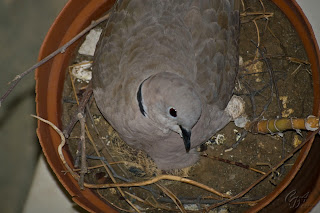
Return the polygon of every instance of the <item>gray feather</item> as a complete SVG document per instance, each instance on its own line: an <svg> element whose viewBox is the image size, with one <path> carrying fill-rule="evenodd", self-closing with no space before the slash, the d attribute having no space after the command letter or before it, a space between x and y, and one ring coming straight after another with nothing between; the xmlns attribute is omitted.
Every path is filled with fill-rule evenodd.
<svg viewBox="0 0 320 213"><path fill-rule="evenodd" d="M138 0L127 1L123 0L116 8L102 34L98 43L94 57L93 74L94 95L99 109L125 142L134 147L146 151L155 161L159 168L167 170L189 166L197 161L198 156L194 148L207 140L230 121L230 117L225 113L224 109L231 97L238 68L239 13L237 0L189 1L165 0L161 1L155 0L146 1ZM192 129L191 142L191 151L186 154L181 137L174 131L164 132L157 124L141 113L137 99L137 94L140 84L150 76L165 72L172 72L185 79L198 95L202 104L201 117Z"/></svg>

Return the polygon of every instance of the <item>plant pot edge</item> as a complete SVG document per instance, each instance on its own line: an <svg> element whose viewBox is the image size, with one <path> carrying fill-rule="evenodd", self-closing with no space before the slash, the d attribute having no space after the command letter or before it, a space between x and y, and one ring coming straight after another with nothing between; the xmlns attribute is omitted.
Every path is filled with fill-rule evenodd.
<svg viewBox="0 0 320 213"><path fill-rule="evenodd" d="M56 150L58 144L60 144L60 140L57 133L44 124L38 121L38 127L37 132L43 151L50 166L60 181L70 194L73 200L85 209L89 211L94 211L98 212L110 208L110 211L115 211L94 194L91 190L87 189L83 191L80 190L75 180L69 175L63 175L60 171L64 169L62 162L60 162ZM53 88L57 89L55 83L50 83L49 89L44 85L40 86L39 79L50 81L52 74L44 72L50 72L53 66L59 67L66 63L66 59L64 62L55 62L59 59L60 60L71 52L72 48L67 48L65 55L60 55L41 67L36 72L36 89L37 115L41 117L47 118L52 121L57 125L61 125L59 116L57 116L59 109L52 113L46 117L46 113L53 108L59 108L58 96L54 95L51 101L48 102L47 98ZM40 59L52 52L65 41L74 33L79 33L71 29L72 33L67 36L63 36L57 37L57 34L69 32L69 29L64 28L70 23L74 23L73 21L63 22L63 18L68 17L71 11L81 12L87 15L86 7L79 9L79 3L74 0L70 0L66 5L53 24L48 33L39 53L39 59ZM311 26L298 5L295 1L283 0L285 1L273 0L273 1L288 17L291 22L297 19L288 12L283 11L285 7L292 9L299 13L299 16L306 25L305 29L300 26L300 28L296 29L301 38L301 32L306 29L308 29L313 44L310 44L302 38L303 43L307 42L308 43L306 48L313 52L307 54L310 60L310 56L314 62L312 69L316 74L317 81L315 83L315 88L320 88L319 72L319 65L320 57L318 45L315 39ZM296 165L294 170L290 171L291 175L285 179L286 183L281 187L281 191L269 194L266 198L248 211L255 211L266 207L275 200L275 198L285 190L299 171L307 155L299 155L300 163ZM314 114L319 115L320 113L319 106L319 92L315 91ZM302 149L303 153L308 153L311 147L312 143L310 143ZM99 0L100 6L105 5L113 1L103 0ZM58 45L49 45L50 42L59 40L61 39ZM317 202L320 198L315 195L311 203ZM56 29L61 25L64 25L62 32ZM49 136L53 138L53 142L47 142ZM60 78L56 71L54 79ZM42 89L48 89L47 93L43 94ZM50 149L47 147L49 143L53 144ZM82 2L87 2L84 4L89 4L90 0ZM43 104L43 100L47 100L46 103ZM85 193L87 194L79 196L79 194ZM52 154L51 149L55 150ZM79 26L76 31L80 29ZM40 108L40 103L42 104Z"/></svg>
<svg viewBox="0 0 320 213"><path fill-rule="evenodd" d="M100 16L113 5L114 0L83 0L80 5L78 0L69 0L65 6L59 14L49 30L41 47L39 55L39 61L57 49L83 29L90 24L91 20L95 19ZM38 121L37 135L44 154L48 163L55 174L59 181L71 196L73 201L89 212L101 212L105 211L112 212L118 212L109 205L105 203L102 199L98 199L95 193L89 189L81 190L78 185L77 181L69 174L62 174L65 169L61 161L57 152L57 148L60 143L60 137L53 129L40 121ZM58 55L37 69L35 74L36 82L36 109L37 115L49 120L61 129L61 124L60 117L56 115L59 110L59 101L55 101L60 97L55 90L59 90L58 85L52 82L52 79L60 79L58 72L50 72L51 69L55 70L55 68L67 63L63 58L72 56L71 50L78 44L73 44L63 53ZM39 79L49 82L43 84ZM70 163L70 158L66 156L68 163ZM54 113L50 113L53 108Z"/></svg>

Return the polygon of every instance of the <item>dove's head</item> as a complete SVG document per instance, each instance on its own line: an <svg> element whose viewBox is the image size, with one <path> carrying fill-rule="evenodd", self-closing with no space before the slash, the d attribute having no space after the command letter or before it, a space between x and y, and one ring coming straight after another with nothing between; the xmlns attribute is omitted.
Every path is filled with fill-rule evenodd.
<svg viewBox="0 0 320 213"><path fill-rule="evenodd" d="M167 72L163 72L151 76L141 83L137 93L137 99L141 113L146 117L156 123L157 126L165 132L173 131L179 134L182 138L187 152L190 150L191 144L190 137L191 139L191 130L200 118L202 107L200 99L194 88L192 87L192 83L176 74Z"/></svg>

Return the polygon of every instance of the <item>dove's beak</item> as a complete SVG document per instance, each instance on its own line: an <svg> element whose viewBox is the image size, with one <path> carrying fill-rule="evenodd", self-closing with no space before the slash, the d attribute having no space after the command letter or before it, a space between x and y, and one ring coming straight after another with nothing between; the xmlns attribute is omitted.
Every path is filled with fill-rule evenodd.
<svg viewBox="0 0 320 213"><path fill-rule="evenodd" d="M191 146L190 137L191 139L191 131L189 130L187 130L181 126L179 126L181 130L184 143L187 154L190 150Z"/></svg>

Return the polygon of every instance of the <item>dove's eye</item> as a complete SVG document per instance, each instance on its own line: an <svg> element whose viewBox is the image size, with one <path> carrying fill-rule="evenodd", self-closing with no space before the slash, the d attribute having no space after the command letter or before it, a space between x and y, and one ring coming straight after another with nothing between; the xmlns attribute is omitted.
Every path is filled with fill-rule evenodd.
<svg viewBox="0 0 320 213"><path fill-rule="evenodd" d="M177 113L176 109L175 109L171 107L169 110L170 115L173 117L177 117Z"/></svg>

